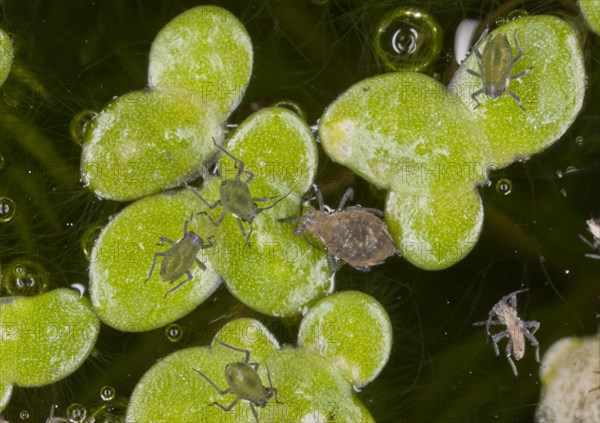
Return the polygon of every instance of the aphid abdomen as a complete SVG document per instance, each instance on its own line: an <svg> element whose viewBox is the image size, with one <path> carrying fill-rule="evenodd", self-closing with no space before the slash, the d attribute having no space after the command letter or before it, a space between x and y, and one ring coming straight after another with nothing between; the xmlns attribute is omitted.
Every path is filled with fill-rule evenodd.
<svg viewBox="0 0 600 423"><path fill-rule="evenodd" d="M251 214L255 207L254 202L248 186L244 183L231 180L226 180L221 185L220 189L221 201L224 209L237 217L244 219Z"/></svg>
<svg viewBox="0 0 600 423"><path fill-rule="evenodd" d="M482 54L481 65L483 84L487 94L490 95L488 88L494 85L497 89L497 96L499 97L505 89L510 72L512 68L512 49L505 34L499 34L492 37L486 45Z"/></svg>
<svg viewBox="0 0 600 423"><path fill-rule="evenodd" d="M354 266L365 267L376 265L395 253L395 248L385 227L385 223L369 212L357 210L352 210L338 213L332 216L337 220L330 227L328 238L325 242L329 251L337 257Z"/></svg>
<svg viewBox="0 0 600 423"><path fill-rule="evenodd" d="M238 362L239 363L232 363L226 366L225 373L226 379L233 393L240 398L257 404L261 402L267 392L256 370L247 364Z"/></svg>
<svg viewBox="0 0 600 423"><path fill-rule="evenodd" d="M197 245L187 242L188 238L184 238L173 246L164 256L161 266L160 275L165 281L172 282L176 281L190 269L193 263L195 257L199 249Z"/></svg>

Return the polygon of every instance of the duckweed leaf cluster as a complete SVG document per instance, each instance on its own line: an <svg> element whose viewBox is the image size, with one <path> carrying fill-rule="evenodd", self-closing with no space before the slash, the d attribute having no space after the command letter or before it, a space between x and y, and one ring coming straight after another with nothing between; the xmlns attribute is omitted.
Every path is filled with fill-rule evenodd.
<svg viewBox="0 0 600 423"><path fill-rule="evenodd" d="M67 376L77 369L87 357L95 344L99 332L100 324L87 299L82 297L73 289L58 289L47 293L31 297L5 297L0 305L0 410L6 405L10 397L13 385L28 387L46 385L57 381Z"/></svg>
<svg viewBox="0 0 600 423"><path fill-rule="evenodd" d="M227 151L241 160L253 177L248 186L259 207L265 208L282 198L277 207L258 214L252 223L252 234L248 244L239 227L240 222L250 233L250 227L219 205L210 209L190 191L195 189L210 205L221 199L221 182L236 178L238 163L223 153L218 162L218 176L208 174L209 163L202 165L215 149L214 142L222 142L221 125L228 112L237 105L247 83L252 62L252 49L239 22L231 26L232 15L213 7L200 7L186 12L173 20L161 31L152 47L150 69L151 89L128 94L112 102L90 124L83 148L82 175L90 175L99 185L89 182L97 194L111 198L130 199L187 181L203 172L204 185L143 198L122 210L103 230L92 249L90 269L90 293L93 304L102 320L111 326L126 331L143 331L162 326L185 315L212 294L223 278L229 290L240 300L254 309L273 316L297 315L328 292L331 275L324 252L316 250L302 238L295 237L291 226L277 220L298 214L301 196L312 184L317 166L317 150L313 134L305 122L293 111L277 107L265 108L248 117L233 133L226 145ZM176 242L183 237L183 223L187 219L190 229L215 247L200 250L197 258L208 267L204 272L196 262L191 267L192 280L165 296L171 287L159 271L165 256L158 257L152 277L146 282L155 254L168 252L171 244L158 245L161 236ZM204 90L207 86L230 83L239 88L235 97L220 98L223 93L232 93L230 89ZM217 221L222 213L226 213L219 226L214 226L203 212ZM218 25L206 33L206 25L217 18ZM232 76L231 82L219 78L222 73ZM159 142L153 142L158 134L166 134ZM230 44L237 45L235 50L222 49ZM113 165L122 170L122 174L113 173ZM110 187L111 192L101 190L100 185ZM182 63L180 70L172 63Z"/></svg>
<svg viewBox="0 0 600 423"><path fill-rule="evenodd" d="M13 50L12 41L6 33L0 29L0 87L4 83L10 71L12 63L13 57Z"/></svg>
<svg viewBox="0 0 600 423"><path fill-rule="evenodd" d="M258 321L251 319L238 319L228 323L215 336L211 347L195 347L181 350L164 358L144 375L134 390L125 421L163 421L250 422L255 421L247 400L240 400L228 413L212 403L217 402L227 407L236 398L233 394L220 395L196 370L202 371L222 391L228 387L224 372L227 364L243 361L245 353L223 346L220 342L251 352L249 361L259 363L258 372L264 386L269 387L269 378L277 393L278 403L273 396L264 408L257 407L260 422L319 421L373 421L372 417L356 396L353 387L363 386L375 377L388 360L391 349L392 330L388 315L380 304L368 295L351 291L331 295L320 301L302 321L298 347L281 347L272 334ZM369 353L362 355L355 351L360 345Z"/></svg>
<svg viewBox="0 0 600 423"><path fill-rule="evenodd" d="M182 13L163 28L152 44L149 66L149 90L137 91L118 98L103 109L90 124L84 138L81 165L82 181L100 197L122 201L131 200L176 186L193 176L198 176L203 163L214 150L212 138L221 139L221 126L228 115L239 103L248 83L252 67L253 50L246 30L236 17L222 8L211 6L201 6Z"/></svg>
<svg viewBox="0 0 600 423"><path fill-rule="evenodd" d="M481 52L489 38L497 34L506 34L511 43L515 33L524 55L513 67L511 75L532 67L531 71L519 80L510 81L509 87L523 100L523 110L507 92L494 102L482 96L479 108L470 96L482 87L481 80L466 72L467 68L479 72L477 59L473 53L464 61L447 88L426 75L407 72L382 75L359 82L350 88L328 107L320 121L319 133L323 147L332 159L349 167L376 186L389 191L386 203L386 221L403 256L418 267L431 270L447 268L466 256L476 243L482 227L483 211L481 199L475 188L486 181L488 171L527 157L544 149L557 140L573 122L582 105L586 80L582 53L576 32L570 25L558 18L550 16L522 17L492 31L478 47ZM513 44L513 57L517 54Z"/></svg>
<svg viewBox="0 0 600 423"><path fill-rule="evenodd" d="M222 211L221 205L211 210L187 189L155 195L138 200L120 212L103 230L93 248L90 263L90 293L93 305L104 322L118 329L129 331L142 331L162 326L186 314L211 295L223 277L229 290L239 299L254 309L269 315L288 316L297 315L329 290L331 274L325 253L315 249L303 239L295 237L290 226L276 220L298 214L300 195L312 181L317 158L314 138L304 122L291 111L271 107L251 116L232 137L232 154L239 154L257 173L249 186L254 197L276 197L267 204L286 196L275 208L257 216L253 223L253 233L249 246L240 230L236 218L228 213L217 228L201 212L208 212L216 220ZM211 238L215 248L201 250L197 258L208 266L205 272L195 263L191 269L193 279L165 297L171 286L162 279L159 270L163 258L159 258L151 278L145 283L155 253L167 251L171 245L157 245L161 235L177 242L183 235L183 223L190 219L189 230L195 231L207 242ZM220 198L219 188L222 179L232 177L234 162L224 155L220 163L221 175L208 178L198 191L210 204ZM278 156L281 164L294 163L270 174L261 172L273 172L264 163L271 165L269 154ZM257 134L271 137L273 150L262 150L255 147L260 138Z"/></svg>

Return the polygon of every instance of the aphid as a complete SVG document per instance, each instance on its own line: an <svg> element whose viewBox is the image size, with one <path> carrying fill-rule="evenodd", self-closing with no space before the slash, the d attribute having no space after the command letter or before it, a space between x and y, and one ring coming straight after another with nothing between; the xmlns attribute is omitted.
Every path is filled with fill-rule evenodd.
<svg viewBox="0 0 600 423"><path fill-rule="evenodd" d="M214 226L219 226L228 211L237 218L238 225L248 245L253 229L252 224L257 215L266 210L272 208L289 195L289 193L279 199L267 207L261 208L255 202L262 202L271 200L278 197L265 197L253 198L249 189L248 185L254 177L253 173L244 169L244 163L227 151L221 146L217 144L213 137L213 142L218 149L235 161L238 170L234 179L225 179L222 181L219 189L221 198L210 205L200 194L190 187L186 185L188 189L206 205L211 210L221 205L223 209L219 217L216 221L206 212L201 212L198 214L205 214ZM250 230L247 234L242 222L248 222ZM241 180L241 174L248 174L246 181Z"/></svg>
<svg viewBox="0 0 600 423"><path fill-rule="evenodd" d="M523 357L525 352L526 338L536 349L536 359L539 363L539 343L533 335L539 328L540 323L536 321L523 321L517 315L517 294L527 291L529 289L523 289L511 293L501 298L499 302L495 304L490 311L488 320L474 323L473 326L486 326L487 335L492 337L493 344L496 355L499 356L498 342L502 339L508 337L506 349L506 356L512 368L514 375L518 375L516 367L511 357L518 361ZM492 335L490 333L490 325L502 325L506 326L506 330Z"/></svg>
<svg viewBox="0 0 600 423"><path fill-rule="evenodd" d="M477 103L475 107L476 109L480 104L476 97L483 94L493 100L499 98L505 91L514 98L520 108L525 110L522 106L521 101L517 94L507 87L510 81L519 79L530 71L532 67L524 70L513 76L509 76L516 62L520 60L522 56L522 51L516 37L516 29L513 35L513 40L518 53L513 59L513 53L508 38L505 34L495 34L491 36L484 48L483 53L480 53L478 47L489 31L487 28L474 46L473 50L477 58L480 72L476 72L470 69L466 69L468 73L481 79L483 84L482 88L474 92L470 97Z"/></svg>
<svg viewBox="0 0 600 423"><path fill-rule="evenodd" d="M587 229L592 235L593 240L591 241L581 234L579 234L579 238L586 244L591 247L591 248L600 252L600 219L591 218L586 221L588 227ZM586 253L585 256L589 258L600 259L600 254L596 254Z"/></svg>
<svg viewBox="0 0 600 423"><path fill-rule="evenodd" d="M343 197L338 208L332 211L324 204L322 195L317 186L312 186L319 204L319 210L310 209L296 218L290 218L280 219L280 221L296 221L295 235L299 236L307 232L319 238L325 246L329 254L330 264L333 271L339 270L340 264L335 259L341 259L359 271L368 271L371 266L381 264L387 258L398 253L385 223L378 216L383 217L383 212L376 209L354 206L343 209L346 202L353 197L353 188L348 188Z"/></svg>
<svg viewBox="0 0 600 423"><path fill-rule="evenodd" d="M278 404L279 402L277 389L272 387L272 384L269 370L265 362L269 383L269 387L265 387L257 371L260 364L253 362L249 362L250 356L250 352L244 349L235 347L216 339L218 343L235 351L244 353L244 360L227 364L224 372L228 387L223 390L219 389L211 379L198 369L192 369L199 374L221 395L234 394L236 397L230 405L224 406L216 401L210 404L218 406L225 411L229 411L236 405L239 400L248 400L251 411L258 422L258 414L255 407L264 408L272 396Z"/></svg>
<svg viewBox="0 0 600 423"><path fill-rule="evenodd" d="M172 283L176 281L185 274L187 278L172 288L167 291L166 296L186 283L193 278L190 269L195 261L204 271L207 267L196 256L201 249L209 248L213 246L213 242L205 243L201 237L196 232L187 230L189 223L194 216L184 222L183 231L183 237L175 242L163 236L159 238L160 242L156 245L162 245L166 242L172 245L169 249L163 252L155 253L151 267L147 278L144 283L148 281L151 277L157 261L158 257L163 257L160 269L160 274L163 280Z"/></svg>

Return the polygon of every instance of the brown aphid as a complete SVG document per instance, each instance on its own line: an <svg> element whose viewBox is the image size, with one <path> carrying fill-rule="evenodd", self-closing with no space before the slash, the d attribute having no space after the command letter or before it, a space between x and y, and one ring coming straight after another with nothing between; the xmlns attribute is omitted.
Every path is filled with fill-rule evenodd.
<svg viewBox="0 0 600 423"><path fill-rule="evenodd" d="M384 262L386 258L399 253L395 246L385 223L378 216L383 217L383 212L376 209L354 206L343 209L346 202L353 197L353 189L349 187L342 199L338 208L333 211L323 204L322 194L314 184L313 189L319 204L319 209L310 209L300 216L296 218L281 219L281 221L298 221L294 233L297 236L308 233L320 239L325 246L329 254L330 264L333 271L337 271L341 265L336 259L342 260L358 270L363 271L369 271L370 267Z"/></svg>

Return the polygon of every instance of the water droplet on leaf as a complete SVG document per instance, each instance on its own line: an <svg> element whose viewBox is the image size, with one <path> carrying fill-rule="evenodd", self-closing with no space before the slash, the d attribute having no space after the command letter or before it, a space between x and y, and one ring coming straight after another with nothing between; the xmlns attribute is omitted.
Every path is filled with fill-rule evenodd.
<svg viewBox="0 0 600 423"><path fill-rule="evenodd" d="M512 21L523 17L528 16L528 12L526 10L522 9L516 9L512 11L506 16L506 21Z"/></svg>
<svg viewBox="0 0 600 423"><path fill-rule="evenodd" d="M85 258L89 261L91 253L93 246L103 227L104 226L98 225L92 225L86 229L81 238L80 245Z"/></svg>
<svg viewBox="0 0 600 423"><path fill-rule="evenodd" d="M306 121L306 113L298 103L291 100L279 100L281 101L277 101L272 104L275 107L279 107L288 109L297 114L302 120Z"/></svg>
<svg viewBox="0 0 600 423"><path fill-rule="evenodd" d="M72 119L69 126L69 131L71 139L78 145L82 145L88 125L97 115L96 111L88 110L84 110L75 115Z"/></svg>

